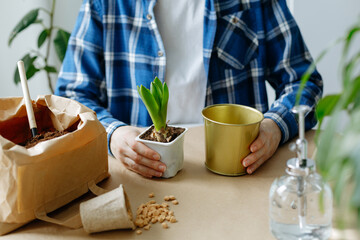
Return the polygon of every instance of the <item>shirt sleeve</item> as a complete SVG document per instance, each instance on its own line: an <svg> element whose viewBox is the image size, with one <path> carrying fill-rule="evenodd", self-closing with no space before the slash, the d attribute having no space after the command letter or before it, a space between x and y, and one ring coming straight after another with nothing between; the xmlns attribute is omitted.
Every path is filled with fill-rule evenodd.
<svg viewBox="0 0 360 240"><path fill-rule="evenodd" d="M266 72L267 79L271 86L275 89L276 95L276 99L269 109L264 115L265 118L269 118L275 121L279 127L282 133L281 144L298 135L298 124L294 114L291 111L295 104L296 96L300 83L301 78L313 61L301 35L300 31L292 15L287 7L285 0L273 0L266 3L264 8L265 30L266 58L267 67ZM314 107L322 95L323 87L322 79L319 73L315 70L312 74L302 93L300 104L312 107L312 111L305 117L305 126L306 130L310 129L316 125L316 120L314 111Z"/></svg>
<svg viewBox="0 0 360 240"><path fill-rule="evenodd" d="M99 120L106 129L108 142L108 150L111 155L110 147L110 138L115 129L121 126L125 125L125 123L115 119L107 109L108 104L107 87L106 88L103 42L102 7L98 1L85 0L82 5L73 31L69 40L67 50L57 82L55 94L61 96L73 99L81 103L95 111Z"/></svg>

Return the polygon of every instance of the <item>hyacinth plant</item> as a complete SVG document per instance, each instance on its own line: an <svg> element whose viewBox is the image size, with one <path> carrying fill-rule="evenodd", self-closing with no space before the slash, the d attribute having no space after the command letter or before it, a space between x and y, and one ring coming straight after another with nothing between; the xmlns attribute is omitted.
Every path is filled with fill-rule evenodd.
<svg viewBox="0 0 360 240"><path fill-rule="evenodd" d="M154 80L155 81L151 82L150 89L148 89L142 85L137 87L138 92L141 98L144 103L151 118L154 126L153 130L152 135L156 141L161 142L169 142L170 136L168 136L169 131L168 130L166 117L167 115L167 108L169 96L169 91L167 86L165 82L163 84L156 76Z"/></svg>

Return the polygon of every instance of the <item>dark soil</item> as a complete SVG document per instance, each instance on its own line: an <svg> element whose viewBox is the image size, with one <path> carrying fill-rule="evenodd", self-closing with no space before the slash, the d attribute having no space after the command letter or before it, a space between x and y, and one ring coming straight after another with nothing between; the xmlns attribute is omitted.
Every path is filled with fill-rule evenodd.
<svg viewBox="0 0 360 240"><path fill-rule="evenodd" d="M155 131L155 129L153 125L151 128L140 136L140 138L145 140L161 142L168 143L174 140L186 130L184 128L174 127L169 127L168 125L167 129L166 138L163 137L159 138L159 133Z"/></svg>
<svg viewBox="0 0 360 240"><path fill-rule="evenodd" d="M30 148L34 146L40 142L46 141L51 139L67 134L65 133L69 133L66 131L62 131L54 130L56 131L44 132L39 134L34 137L31 138L26 141L25 143L19 145L25 146L25 148Z"/></svg>

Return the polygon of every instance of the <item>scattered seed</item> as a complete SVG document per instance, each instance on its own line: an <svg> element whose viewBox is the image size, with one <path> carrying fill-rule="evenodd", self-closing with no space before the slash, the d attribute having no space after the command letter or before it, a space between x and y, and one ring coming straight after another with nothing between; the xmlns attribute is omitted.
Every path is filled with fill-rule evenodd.
<svg viewBox="0 0 360 240"><path fill-rule="evenodd" d="M176 223L177 221L174 215L174 211L169 210L169 204L166 202L159 204L153 199L145 204L141 204L136 211L137 215L135 221L136 227L141 228L145 230L149 230L151 228L151 224L155 224L156 222L160 222L163 228L165 229L169 228L167 222ZM164 201L171 201L175 205L179 204L174 195L164 196ZM150 199L155 196L154 192L148 195ZM143 233L140 229L135 232L139 235Z"/></svg>
<svg viewBox="0 0 360 240"><path fill-rule="evenodd" d="M176 218L173 216L170 217L170 222L173 223L177 222Z"/></svg>
<svg viewBox="0 0 360 240"><path fill-rule="evenodd" d="M163 228L166 229L168 228L168 226L166 222L163 222L162 225Z"/></svg>
<svg viewBox="0 0 360 240"><path fill-rule="evenodd" d="M160 215L160 217L158 219L159 222L162 223L165 221L165 216L164 215Z"/></svg>

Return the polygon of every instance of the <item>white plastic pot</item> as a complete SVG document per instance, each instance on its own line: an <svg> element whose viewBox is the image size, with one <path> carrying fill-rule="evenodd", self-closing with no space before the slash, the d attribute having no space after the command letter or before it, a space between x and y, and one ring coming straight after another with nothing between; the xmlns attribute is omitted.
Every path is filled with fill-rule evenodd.
<svg viewBox="0 0 360 240"><path fill-rule="evenodd" d="M167 167L166 171L162 175L163 178L169 178L174 177L177 173L179 171L183 168L183 164L184 156L183 150L184 136L188 129L184 127L180 127L186 130L182 133L174 140L168 143L157 142L155 141L145 140L140 138L143 134L151 128L151 126L148 128L138 136L137 136L136 140L143 143L150 148L159 153L161 157L160 161L164 163ZM168 126L171 127L177 127L175 126Z"/></svg>

